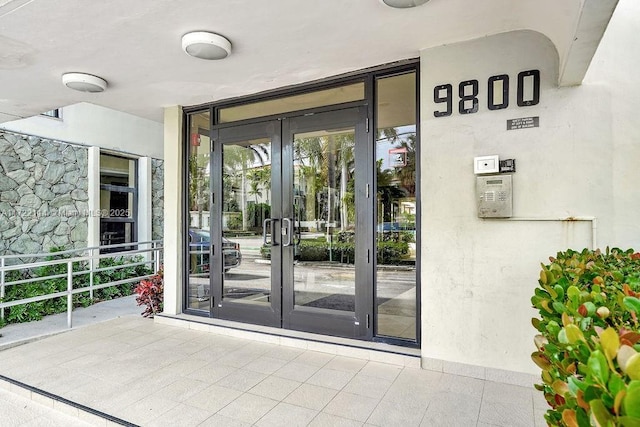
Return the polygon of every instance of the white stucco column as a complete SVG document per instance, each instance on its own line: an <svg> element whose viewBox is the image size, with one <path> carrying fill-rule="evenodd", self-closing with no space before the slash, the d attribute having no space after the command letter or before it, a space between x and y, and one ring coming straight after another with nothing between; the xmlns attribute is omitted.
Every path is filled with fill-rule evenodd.
<svg viewBox="0 0 640 427"><path fill-rule="evenodd" d="M87 247L100 246L100 216L99 212L100 208L100 147L89 147L88 150L87 176L88 182L88 201L87 224L88 233L87 234Z"/></svg>
<svg viewBox="0 0 640 427"><path fill-rule="evenodd" d="M144 242L152 240L152 161L150 157L142 157L138 159L138 166L137 189L138 194L137 217L137 241ZM145 253L145 260L151 260L151 253ZM146 249L151 247L151 244L141 246L140 249Z"/></svg>
<svg viewBox="0 0 640 427"><path fill-rule="evenodd" d="M140 242L152 240L152 169L150 157L142 157L138 159L138 181L137 185L138 195L137 218L138 230L137 235Z"/></svg>
<svg viewBox="0 0 640 427"><path fill-rule="evenodd" d="M168 314L179 314L182 310L182 276L183 264L181 243L182 239L182 184L183 180L182 159L183 144L182 133L182 106L174 106L165 108L164 113L164 248L164 312Z"/></svg>

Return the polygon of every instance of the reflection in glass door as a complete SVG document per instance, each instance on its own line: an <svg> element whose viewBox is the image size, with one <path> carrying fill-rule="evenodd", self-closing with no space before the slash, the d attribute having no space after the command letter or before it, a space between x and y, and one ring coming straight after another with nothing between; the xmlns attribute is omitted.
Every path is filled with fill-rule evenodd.
<svg viewBox="0 0 640 427"><path fill-rule="evenodd" d="M355 128L327 132L311 132L295 134L293 150L294 154L294 222L295 226L294 251L294 305L355 313L355 277L354 260L355 239L354 162Z"/></svg>
<svg viewBox="0 0 640 427"><path fill-rule="evenodd" d="M279 218L280 193L279 188L279 159L273 146L279 143L280 123L267 122L243 126L224 128L217 131L218 135L214 158L214 165L220 178L214 185L214 217L212 231L214 259L212 282L214 292L213 315L217 317L275 326L281 326L280 309L281 292L278 253L272 254L269 247L264 245L264 239L272 239L272 216Z"/></svg>
<svg viewBox="0 0 640 427"><path fill-rule="evenodd" d="M361 243L358 238L366 229L366 219L358 222L356 206L366 202L356 195L356 181L366 179L366 167L360 166L361 174L357 173L357 165L366 164L361 156L366 150L366 144L356 142L363 132L359 128L360 110L352 109L291 119L286 123L283 178L283 186L287 191L284 203L285 225L290 226L291 236L283 239L283 320L285 327L328 334L356 337L366 335L366 317L371 304L366 304L367 284L365 277L357 267L367 261L365 256L357 257L357 248ZM289 233L285 226L283 233Z"/></svg>

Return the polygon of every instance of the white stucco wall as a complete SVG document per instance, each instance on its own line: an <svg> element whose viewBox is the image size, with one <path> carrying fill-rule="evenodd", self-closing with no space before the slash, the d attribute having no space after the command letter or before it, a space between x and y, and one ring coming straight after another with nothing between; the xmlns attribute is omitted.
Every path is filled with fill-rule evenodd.
<svg viewBox="0 0 640 427"><path fill-rule="evenodd" d="M147 156L163 160L163 124L126 113L88 103L79 103L62 108L62 119L55 119L43 116L37 116L1 124L0 128L12 131L68 142L91 146L96 146L107 149L142 156Z"/></svg>
<svg viewBox="0 0 640 427"><path fill-rule="evenodd" d="M501 159L517 159L517 171L513 176L514 195L513 214L515 218L535 218L596 217L598 246L640 247L640 229L637 225L637 213L640 209L637 185L640 180L640 122L635 116L635 105L640 99L640 86L634 83L636 70L640 68L640 43L634 34L640 14L640 7L631 0L622 0L582 86L557 88L558 57L554 47L544 36L534 32L514 32L422 51L421 59L422 283L422 357L522 372L540 373L530 359L535 331L529 321L536 313L531 307L530 298L537 283L539 265L560 250L590 247L592 239L591 222L484 220L477 217L473 160L475 156L498 154ZM515 96L518 71L540 69L542 87L539 105L518 108ZM492 111L487 110L487 78L499 74L508 74L511 80L510 105L506 110ZM457 112L457 83L476 78L480 81L479 113L462 115ZM434 118L433 112L443 108L433 102L433 86L450 82L454 88L454 113L449 117ZM540 116L540 128L506 131L506 121L511 118Z"/></svg>

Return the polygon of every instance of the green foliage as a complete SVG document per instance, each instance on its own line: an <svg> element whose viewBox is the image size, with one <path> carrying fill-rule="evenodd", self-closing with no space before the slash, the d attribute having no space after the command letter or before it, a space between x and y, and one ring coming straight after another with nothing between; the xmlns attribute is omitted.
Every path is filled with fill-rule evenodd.
<svg viewBox="0 0 640 427"><path fill-rule="evenodd" d="M270 218L270 212L271 208L270 204L264 203L249 203L247 206L247 213L248 227L252 229L258 230L262 230L263 223L265 219Z"/></svg>
<svg viewBox="0 0 640 427"><path fill-rule="evenodd" d="M532 324L541 333L534 338L538 350L532 354L532 359L542 370L542 383L536 386L544 395L551 408L544 416L550 426L640 426L640 332L638 318L640 311L640 254L631 250L609 249L604 253L585 249L581 252L571 251L558 253L550 264L542 266L539 283L531 300L535 308L539 310L540 319L534 317Z"/></svg>
<svg viewBox="0 0 640 427"><path fill-rule="evenodd" d="M67 290L67 261L63 261L70 256L57 254L65 248L59 247L51 248L51 255L46 257L46 261L61 260L61 263L17 271L13 270L6 273L5 280L5 296L1 301L8 302L65 291ZM0 327L10 323L19 323L39 320L48 315L65 312L67 308L67 301L66 296L5 308L5 320L0 322ZM152 270L143 265L133 266L126 266L141 261L142 257L115 256L111 258L100 259L99 268L114 267L120 268L98 272L94 274L94 285L132 278L151 274ZM89 290L73 295L73 307L86 307L96 302L133 294L134 284L129 282L94 291L94 298L90 299ZM72 281L73 289L88 288L90 280L89 273L79 273L89 269L88 262L72 262L72 271L80 274L74 274ZM10 283L15 281L42 278L28 283L12 285Z"/></svg>
<svg viewBox="0 0 640 427"><path fill-rule="evenodd" d="M300 261L328 261L330 260L343 263L353 264L355 259L355 233L350 231L339 232L330 246L323 236L316 239L304 239L298 244L296 249L297 257ZM386 235L394 235L394 236L378 242L378 264L400 264L409 252L409 241L413 241L413 235L409 232L396 232L392 233L383 233ZM261 256L266 259L270 259L270 246L263 245L260 249Z"/></svg>

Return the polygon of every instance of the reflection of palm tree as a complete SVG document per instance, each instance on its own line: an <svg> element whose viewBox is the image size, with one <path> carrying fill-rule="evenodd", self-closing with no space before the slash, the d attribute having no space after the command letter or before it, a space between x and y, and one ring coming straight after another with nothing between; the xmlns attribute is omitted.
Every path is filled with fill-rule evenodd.
<svg viewBox="0 0 640 427"><path fill-rule="evenodd" d="M382 169L383 160L379 158L377 162L377 191L379 200L381 205L379 212L379 222L395 221L393 206L398 199L407 198L415 198L416 180L415 172L416 168L415 150L416 142L415 128L408 131L402 134L398 132L398 128L386 128L378 130L377 141L384 141L396 148L404 148L405 152L405 164L400 167Z"/></svg>
<svg viewBox="0 0 640 427"><path fill-rule="evenodd" d="M246 146L229 144L223 146L223 163L224 167L223 176L233 177L237 176L238 168L240 171L240 187L242 222L242 229L247 231L248 225L248 220L246 210L247 203L246 198L247 193L246 189L247 173L248 169L256 165L264 165L269 159L269 152L270 148L261 144L251 145Z"/></svg>
<svg viewBox="0 0 640 427"><path fill-rule="evenodd" d="M353 132L318 137L300 138L295 139L294 152L298 172L297 185L304 189L307 215L313 215L313 217L303 218L307 220L324 218L331 223L339 217L341 230L344 230L348 225L350 219L354 219L355 207L350 197L348 184L351 180L354 160L353 154L355 141ZM339 179L339 213L334 212L336 204L332 199L338 189L336 184Z"/></svg>
<svg viewBox="0 0 640 427"><path fill-rule="evenodd" d="M189 211L198 211L198 227L202 227L203 222L202 219L203 212L209 199L207 197L209 189L209 175L206 173L209 162L209 158L207 156L199 155L195 151L190 155L188 160L189 174Z"/></svg>

